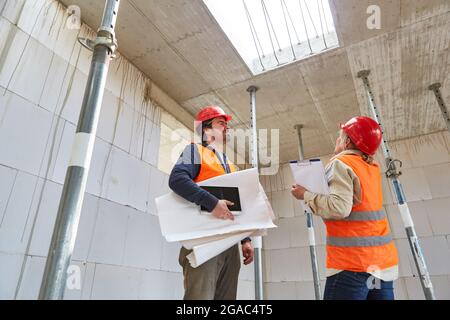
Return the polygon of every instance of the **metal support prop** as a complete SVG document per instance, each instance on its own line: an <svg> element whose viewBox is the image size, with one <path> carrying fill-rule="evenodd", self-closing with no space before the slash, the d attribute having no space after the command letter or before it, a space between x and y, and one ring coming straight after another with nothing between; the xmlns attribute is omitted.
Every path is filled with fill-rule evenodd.
<svg viewBox="0 0 450 320"><path fill-rule="evenodd" d="M448 129L450 132L450 118L449 113L442 96L440 91L441 85L440 83L436 83L430 86L429 85L429 90L433 91L436 97L438 104L440 108Z"/></svg>
<svg viewBox="0 0 450 320"><path fill-rule="evenodd" d="M117 46L114 31L120 0L106 0L101 26L97 33L97 37L94 41L79 39L83 45L93 50L93 55L88 79L84 95L70 160L67 170L65 180L54 229L39 295L39 299L52 300L63 298L66 286L67 274L76 238L79 221L90 165L105 85L110 61Z"/></svg>
<svg viewBox="0 0 450 320"><path fill-rule="evenodd" d="M263 300L263 288L262 265L262 237L258 236L253 238L254 255L254 259L255 281L255 300ZM250 86L247 90L250 94L250 100L251 110L250 108L252 136L251 143L251 161L253 168L258 168L258 146L257 139L256 116L256 93L258 88L254 86Z"/></svg>
<svg viewBox="0 0 450 320"><path fill-rule="evenodd" d="M432 284L425 260L421 250L409 209L403 190L402 186L398 178L402 174L397 169L397 162L401 168L401 162L392 158L387 142L383 137L382 148L387 168L386 175L391 181L398 203L399 209L413 256L425 297L428 300L435 300L435 297ZM374 98L369 81L368 77L370 74L370 70L363 70L358 73L358 77L363 81L368 100L370 110L374 118L382 128L381 120Z"/></svg>
<svg viewBox="0 0 450 320"><path fill-rule="evenodd" d="M305 212L307 220L308 235L311 261L313 276L315 295L316 300L321 300L321 295L320 280L319 276L317 258L315 236L313 218L313 214L307 206L305 206ZM302 125L296 125L295 128L297 130L299 143L299 159L304 161L304 152L302 139L302 135L301 131L303 127Z"/></svg>

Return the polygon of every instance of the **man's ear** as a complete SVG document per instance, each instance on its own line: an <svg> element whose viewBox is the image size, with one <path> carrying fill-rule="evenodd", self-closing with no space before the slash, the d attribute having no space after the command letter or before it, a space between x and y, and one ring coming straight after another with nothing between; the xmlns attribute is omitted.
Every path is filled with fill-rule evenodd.
<svg viewBox="0 0 450 320"><path fill-rule="evenodd" d="M356 148L355 145L352 140L348 137L347 138L346 142L345 146L346 144L346 149L354 149Z"/></svg>
<svg viewBox="0 0 450 320"><path fill-rule="evenodd" d="M211 141L214 141L215 139L214 135L211 135L207 134L207 131L212 130L212 128L205 128L203 131L203 141L208 141L208 137L209 139L210 137Z"/></svg>
<svg viewBox="0 0 450 320"><path fill-rule="evenodd" d="M346 148L351 146L353 144L350 138L348 137L346 137L345 146Z"/></svg>

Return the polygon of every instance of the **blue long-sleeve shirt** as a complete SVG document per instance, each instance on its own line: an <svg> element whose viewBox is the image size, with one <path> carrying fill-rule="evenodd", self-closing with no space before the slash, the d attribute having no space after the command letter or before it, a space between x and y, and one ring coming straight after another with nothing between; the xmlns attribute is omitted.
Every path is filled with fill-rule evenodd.
<svg viewBox="0 0 450 320"><path fill-rule="evenodd" d="M191 144L186 147L172 170L169 179L169 187L177 194L185 199L198 205L204 206L210 213L215 207L219 200L213 195L198 186L194 181L194 180L199 174L201 166L201 160L197 145Z"/></svg>

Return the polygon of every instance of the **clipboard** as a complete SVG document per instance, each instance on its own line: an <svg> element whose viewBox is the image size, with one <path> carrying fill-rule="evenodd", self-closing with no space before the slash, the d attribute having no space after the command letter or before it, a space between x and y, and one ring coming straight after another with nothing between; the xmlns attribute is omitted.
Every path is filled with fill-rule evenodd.
<svg viewBox="0 0 450 320"><path fill-rule="evenodd" d="M239 188L235 187L210 186L209 186L199 186L203 189L207 191L213 195L217 198L221 200L227 200L233 202L234 204L233 206L229 206L229 210L231 211L233 215L238 215L242 214L241 201L240 202ZM205 209L202 205L200 209L202 214L212 214Z"/></svg>
<svg viewBox="0 0 450 320"><path fill-rule="evenodd" d="M310 191L314 193L328 195L330 192L327 180L325 173L325 169L321 160L319 159L309 159L311 160L297 161L291 161L290 163L291 171L293 175L295 183L301 185Z"/></svg>
<svg viewBox="0 0 450 320"><path fill-rule="evenodd" d="M308 190L317 194L321 194L328 195L330 192L328 184L325 173L325 170L321 160L319 159L309 159L311 160L297 161L290 161L290 165L291 169L294 179L295 183L303 186ZM300 201L304 211L308 213L313 213L310 207L306 205L304 201Z"/></svg>

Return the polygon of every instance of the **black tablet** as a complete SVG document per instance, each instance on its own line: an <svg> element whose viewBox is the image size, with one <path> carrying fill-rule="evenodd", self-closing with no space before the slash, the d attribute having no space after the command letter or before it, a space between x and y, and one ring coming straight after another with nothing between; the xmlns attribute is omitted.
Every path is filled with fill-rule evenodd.
<svg viewBox="0 0 450 320"><path fill-rule="evenodd" d="M207 191L216 197L220 200L227 200L233 202L234 204L233 206L229 206L229 210L233 212L238 212L242 211L239 193L239 189L236 187L230 187L210 186L201 186L201 188ZM206 211L206 209L202 205L201 209L202 211Z"/></svg>

